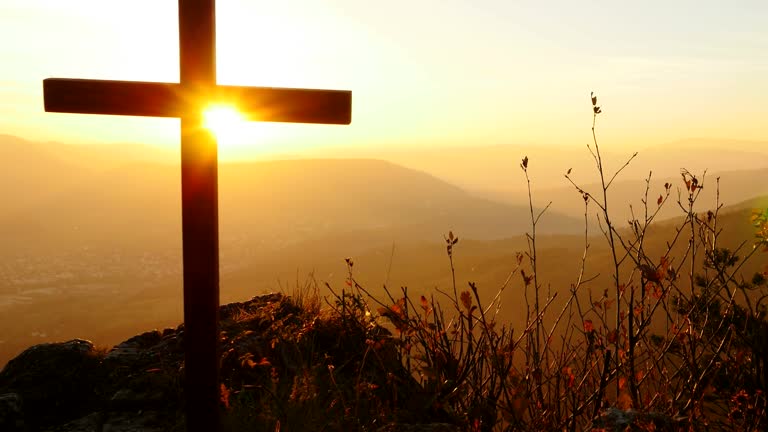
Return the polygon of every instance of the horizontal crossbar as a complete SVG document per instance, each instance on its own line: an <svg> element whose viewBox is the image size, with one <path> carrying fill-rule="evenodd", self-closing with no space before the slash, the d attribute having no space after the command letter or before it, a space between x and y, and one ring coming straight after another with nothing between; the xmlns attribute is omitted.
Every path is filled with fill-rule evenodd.
<svg viewBox="0 0 768 432"><path fill-rule="evenodd" d="M45 112L162 117L183 117L188 116L210 103L235 105L246 119L255 121L330 124L351 124L351 91L260 87L230 86L218 85L208 89L195 91L186 89L179 83L170 83L50 78L43 81Z"/></svg>

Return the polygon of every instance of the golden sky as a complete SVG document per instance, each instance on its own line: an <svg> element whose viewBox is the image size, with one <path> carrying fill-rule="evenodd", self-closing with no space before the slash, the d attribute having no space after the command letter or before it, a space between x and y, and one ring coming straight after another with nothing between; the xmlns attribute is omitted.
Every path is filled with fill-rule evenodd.
<svg viewBox="0 0 768 432"><path fill-rule="evenodd" d="M361 0L218 0L218 82L228 84L341 89L353 90L353 125L345 127L253 123L243 129L240 138L222 145L222 157L298 151L328 147L474 145L517 143L584 145L591 123L589 91L596 90L604 110L599 123L603 139L636 148L691 137L768 140L768 1L649 1L641 2L470 0L392 0L384 2ZM172 147L178 144L178 120L54 114L42 113L42 79L49 77L178 81L177 1L173 0L4 0L0 7L0 132L30 139L80 143L138 142Z"/></svg>

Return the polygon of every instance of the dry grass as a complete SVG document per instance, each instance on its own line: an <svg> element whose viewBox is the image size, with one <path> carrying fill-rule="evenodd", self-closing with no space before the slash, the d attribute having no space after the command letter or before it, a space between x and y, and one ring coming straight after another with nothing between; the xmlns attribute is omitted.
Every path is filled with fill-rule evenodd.
<svg viewBox="0 0 768 432"><path fill-rule="evenodd" d="M642 212L629 222L629 229L618 229L609 212L608 191L613 181L634 157L614 173L605 172L593 121L593 143L587 146L601 181L601 191L586 191L565 175L585 201L585 226L590 207L597 209L600 233L609 246L613 272L610 287L590 287L594 278L585 267L591 238L585 227L582 265L568 289L543 290L537 268L536 225L547 209L535 213L527 156L520 165L528 181L531 222L528 250L518 254L505 284L491 301L481 299L473 282L464 288L457 286L454 270L454 251L460 239L450 231L444 239L453 281L451 289L431 296L386 290L386 299L373 296L354 279L354 261L347 259L348 278L345 285L322 304L316 282L295 289L281 313L273 312L270 319L243 312L236 321L262 331L267 325L277 336L267 344L243 345L236 357L224 358L242 371L229 380L223 390L231 430L374 430L390 422L448 422L470 431L609 430L723 430L758 431L767 429L766 390L768 383L768 326L764 301L768 292L765 273L743 278L743 266L768 244L768 214L757 212L753 220L757 232L755 245L743 244L731 250L719 246L718 201L707 215L693 212L694 204L705 185L706 174L698 176L683 170L676 200L668 183L659 197L649 196L651 178L649 174ZM685 217L666 244L666 252L652 256L646 252L646 237L661 207L675 203ZM515 281L523 287L527 316L524 327L515 329L498 323L503 291ZM591 98L595 121L601 112L595 97Z"/></svg>

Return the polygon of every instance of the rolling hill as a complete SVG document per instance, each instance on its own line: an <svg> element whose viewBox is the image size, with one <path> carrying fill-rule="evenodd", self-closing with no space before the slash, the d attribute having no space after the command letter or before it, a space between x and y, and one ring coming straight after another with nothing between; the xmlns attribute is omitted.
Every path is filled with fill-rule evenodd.
<svg viewBox="0 0 768 432"><path fill-rule="evenodd" d="M533 188L545 190L569 186L563 176L569 168L573 169L573 177L578 183L589 184L599 180L595 171L593 158L585 145L593 143L587 139L581 145L551 145L519 144L479 145L444 148L416 148L404 150L375 149L376 157L391 161L400 165L426 172L472 192L485 191L493 194L495 199L512 194L515 201L526 188L525 179L518 165L524 156L528 156ZM638 154L617 180L642 180L653 170L655 178L677 177L682 167L696 173L708 169L710 173L761 169L768 168L768 143L728 140L687 139L640 148L626 148L619 143L600 142L606 172L612 172L622 166L635 150ZM362 149L345 149L345 153L361 157L374 151Z"/></svg>
<svg viewBox="0 0 768 432"><path fill-rule="evenodd" d="M502 204L476 197L430 175L378 160L335 160L293 160L221 164L220 169L220 217L222 238L243 242L245 238L258 239L258 245L281 246L310 238L358 230L406 231L419 238L438 238L449 229L461 230L466 236L483 239L506 237L526 230L529 213L527 206ZM52 156L44 164L34 165L17 157L9 163L36 166L34 170L13 172L0 160L0 172L12 172L2 178L10 186L4 194L4 211L0 216L0 233L14 250L25 249L38 251L85 247L177 247L180 223L179 180L178 166L131 161L109 169L79 169ZM573 232L580 225L577 219L553 215L551 222L542 226L542 231L557 233Z"/></svg>
<svg viewBox="0 0 768 432"><path fill-rule="evenodd" d="M347 273L344 258L353 257L358 280L381 296L383 284L396 291L403 285L415 292L434 293L435 288L450 289L450 269L442 237L450 229L462 239L454 253L459 288L476 281L484 299L494 295L514 266L516 252L528 250L523 232L530 230L528 207L488 201L426 173L375 159L322 159L222 164L220 170L222 302L237 300L282 287L289 291L311 279L340 288ZM3 189L4 204L0 219L0 329L0 364L29 344L85 336L101 344L113 343L142 329L173 324L181 318L181 279L179 178L177 165L154 163L120 155L116 159L87 165L89 152L79 149L78 164L47 151L45 144L0 141L0 177L9 187ZM551 210L544 215L538 237L540 270L545 289L555 291L567 289L576 278L584 245L582 221ZM753 230L748 221L751 206L766 202L764 198L722 210L723 246L752 240ZM589 237L588 275L600 275L589 287L601 291L607 276L608 252L601 237ZM516 275L504 294L504 321L517 322L524 317L521 280ZM678 220L661 221L652 231L647 243L649 252L658 255ZM746 191L753 192L761 171L732 173ZM723 202L737 202L739 187L722 191ZM767 260L761 254L747 270L761 269ZM721 181L724 188L732 181L724 174ZM625 187L623 182L616 182L616 190ZM17 169L33 165L36 170Z"/></svg>

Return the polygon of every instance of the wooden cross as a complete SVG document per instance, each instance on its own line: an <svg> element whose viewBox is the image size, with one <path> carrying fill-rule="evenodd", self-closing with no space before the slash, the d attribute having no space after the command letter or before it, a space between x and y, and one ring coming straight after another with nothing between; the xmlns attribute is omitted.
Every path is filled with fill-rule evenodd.
<svg viewBox="0 0 768 432"><path fill-rule="evenodd" d="M184 320L186 421L188 431L214 431L218 429L219 380L218 329L219 283L217 177L218 166L216 140L202 125L202 112L205 105L214 102L234 105L249 119L260 121L343 124L351 123L351 91L216 86L215 33L215 0L179 0L180 83L160 83L50 78L43 81L45 110L49 112L140 116L175 117L181 118L181 158Z"/></svg>

